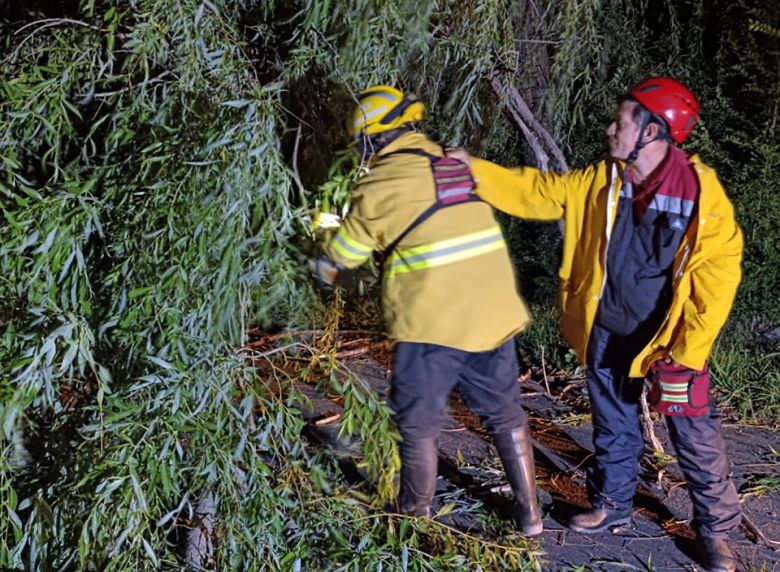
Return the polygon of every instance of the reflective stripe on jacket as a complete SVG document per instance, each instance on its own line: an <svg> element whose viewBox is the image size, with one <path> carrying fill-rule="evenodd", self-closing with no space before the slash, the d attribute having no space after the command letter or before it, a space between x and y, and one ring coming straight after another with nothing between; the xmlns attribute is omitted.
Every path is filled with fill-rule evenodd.
<svg viewBox="0 0 780 572"><path fill-rule="evenodd" d="M456 262L497 250L506 248L501 229L496 225L495 227L455 238L404 249L397 249L388 259L385 270L386 275L389 279L400 273L422 270Z"/></svg>
<svg viewBox="0 0 780 572"><path fill-rule="evenodd" d="M331 245L334 251L344 258L356 263L361 264L367 260L372 254L373 250L370 245L365 245L353 238L345 231L344 227L340 227L332 241Z"/></svg>
<svg viewBox="0 0 780 572"><path fill-rule="evenodd" d="M528 320L528 313L518 293L514 270L500 229L490 206L483 202L477 201L443 207L406 235L385 261L383 287L383 309L390 336L398 341L431 343L468 351L488 351L499 346L524 327ZM359 180L352 192L350 212L324 250L329 257L349 268L362 264L376 251L382 252L422 213L435 202L435 188L429 158L395 151L405 148L421 149L440 156L442 150L421 133L406 133L379 152L370 165L369 173Z"/></svg>
<svg viewBox="0 0 780 572"><path fill-rule="evenodd" d="M517 217L544 220L564 219L563 259L558 273L561 281L560 301L562 333L583 363L605 279L604 259L612 231L622 179L622 163L607 161L563 174L543 173L533 168L507 169L486 161L473 159L472 168L480 197L497 208ZM714 170L693 156L689 159L694 166L701 189L697 213L683 239L673 264L673 297L665 319L655 336L632 362L630 376L643 377L651 363L668 353L676 362L697 370L702 369L714 342L728 316L740 281L743 237L734 217L734 211Z"/></svg>

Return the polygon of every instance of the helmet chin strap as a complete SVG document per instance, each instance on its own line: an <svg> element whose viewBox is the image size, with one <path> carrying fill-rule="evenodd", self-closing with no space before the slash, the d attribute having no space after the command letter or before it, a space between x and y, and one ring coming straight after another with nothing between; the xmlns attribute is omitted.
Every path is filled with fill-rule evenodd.
<svg viewBox="0 0 780 572"><path fill-rule="evenodd" d="M403 134L413 130L411 123L398 128L374 135L362 135L357 144L357 150L363 160L370 158Z"/></svg>
<svg viewBox="0 0 780 572"><path fill-rule="evenodd" d="M647 142L643 141L645 132L650 120L650 111L643 111L638 137L634 148L629 155L626 162L626 168L633 164L637 160L639 153L650 141Z"/></svg>
<svg viewBox="0 0 780 572"><path fill-rule="evenodd" d="M640 151L648 144L658 140L669 140L670 138L668 134L662 129L660 131L655 137L647 141L643 141L646 129L649 125L653 115L650 111L646 110L643 113L638 136L637 141L633 149L629 155L626 162L626 167L632 165L637 159Z"/></svg>

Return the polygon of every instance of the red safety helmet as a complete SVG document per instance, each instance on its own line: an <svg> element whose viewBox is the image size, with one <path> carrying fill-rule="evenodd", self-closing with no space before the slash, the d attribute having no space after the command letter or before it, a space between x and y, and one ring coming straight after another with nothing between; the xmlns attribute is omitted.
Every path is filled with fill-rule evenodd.
<svg viewBox="0 0 780 572"><path fill-rule="evenodd" d="M642 81L631 89L629 94L643 106L651 112L665 119L669 128L670 135L675 142L682 143L689 135L693 129L698 119L700 108L698 101L686 87L676 80L666 77L656 77Z"/></svg>

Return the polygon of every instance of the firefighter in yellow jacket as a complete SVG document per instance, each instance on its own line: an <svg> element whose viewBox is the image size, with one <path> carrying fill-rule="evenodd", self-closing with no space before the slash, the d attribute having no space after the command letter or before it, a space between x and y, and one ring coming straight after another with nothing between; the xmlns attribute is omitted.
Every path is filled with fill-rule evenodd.
<svg viewBox="0 0 780 572"><path fill-rule="evenodd" d="M391 338L396 342L390 401L402 438L399 510L411 515L430 515L435 489L438 459L437 441L451 391L458 386L466 401L492 435L517 501L519 528L527 535L541 534L542 522L536 499L534 464L526 414L522 409L513 336L527 324L528 313L518 293L514 271L503 237L490 206L476 199L446 205L447 197L465 190L461 184L447 184L458 177L448 177L446 169L466 170L466 185L474 186L467 167L460 163L433 170L444 154L441 148L413 127L424 115L424 105L412 95L382 84L362 92L347 129L359 152L368 159L369 171L358 181L352 192L350 211L333 238L324 247L325 255L311 265L319 282L332 283L338 270L363 265L375 251L383 254L383 309ZM440 193L433 175L445 173L438 181L448 190Z"/></svg>
<svg viewBox="0 0 780 572"><path fill-rule="evenodd" d="M629 521L643 446L638 410L643 378L650 372L655 385L655 406L664 414L681 469L687 481L700 548L709 570L734 571L734 558L724 538L741 522L739 501L731 479L717 411L709 396L707 358L732 306L741 276L742 234L735 221L733 209L713 169L673 145L684 141L698 120L699 104L686 87L671 78L652 78L638 84L622 99L607 131L611 159L564 174L543 173L533 167L509 170L479 159L470 160L479 195L493 206L518 217L564 221L564 242L560 272L562 333L585 365L593 418L594 463L589 469L587 483L592 509L571 519L570 528L590 534ZM459 151L451 155L468 162L468 156Z"/></svg>

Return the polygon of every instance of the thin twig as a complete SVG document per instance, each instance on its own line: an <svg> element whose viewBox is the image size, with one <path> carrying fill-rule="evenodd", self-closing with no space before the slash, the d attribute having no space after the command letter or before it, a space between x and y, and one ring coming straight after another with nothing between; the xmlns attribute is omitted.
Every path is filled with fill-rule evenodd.
<svg viewBox="0 0 780 572"><path fill-rule="evenodd" d="M266 357L278 353L282 352L286 350L295 347L302 345L298 342L294 342L294 343L283 346L264 352L257 352L248 347L241 348L240 352L250 357L255 358Z"/></svg>
<svg viewBox="0 0 780 572"><path fill-rule="evenodd" d="M251 358L258 358L267 357L274 354L279 353L291 348L296 347L307 350L313 355L317 349L300 342L295 342L263 352L258 352L252 348L263 345L257 342L253 342L239 349L241 354ZM363 355L375 349L379 349L387 346L390 341L384 340L355 349L332 353L319 353L314 356L314 359L320 360L333 358L342 359Z"/></svg>
<svg viewBox="0 0 780 572"><path fill-rule="evenodd" d="M560 392L559 397L561 397L570 391L570 390L584 382L584 378L576 380L575 380L571 382Z"/></svg>
<svg viewBox="0 0 780 572"><path fill-rule="evenodd" d="M561 43L561 41L547 40L522 39L516 39L517 43L524 44L522 43L529 44L546 44L557 45Z"/></svg>
<svg viewBox="0 0 780 572"><path fill-rule="evenodd" d="M546 390L549 397L551 397L550 387L549 385L548 378L546 373L545 352L545 346L541 344L541 364L544 381Z"/></svg>
<svg viewBox="0 0 780 572"><path fill-rule="evenodd" d="M250 348L270 342L285 338L297 338L324 334L326 330L320 329L301 330L293 331L287 331L268 336L263 336L262 331L258 328L250 328L247 333L262 335L259 339L247 344ZM379 333L369 330L355 329L346 329L344 330L338 330L334 333L338 336L349 334L355 334L375 336Z"/></svg>
<svg viewBox="0 0 780 572"><path fill-rule="evenodd" d="M369 346L364 346L364 347L346 351L338 352L334 355L337 359L341 359L360 356L365 354L369 352L372 348Z"/></svg>
<svg viewBox="0 0 780 572"><path fill-rule="evenodd" d="M316 426L322 426L328 424L341 418L341 414L340 413L336 413L336 414L320 419L314 422L315 427Z"/></svg>
<svg viewBox="0 0 780 572"><path fill-rule="evenodd" d="M13 33L16 35L29 28L38 24L44 24L35 29L22 40L17 46L7 59L12 61L16 56L16 55L27 41L29 41L33 36L39 32L52 27L68 24L73 24L87 27L96 31L102 31L102 29L96 26L78 20L66 18L59 18L55 19L50 19L38 20L25 25L18 29Z"/></svg>
<svg viewBox="0 0 780 572"><path fill-rule="evenodd" d="M369 344L363 347L352 350L348 350L335 353L333 356L338 359L343 359L363 355L375 349L379 349L388 346L388 341L382 341L373 344ZM319 357L323 359L331 356L331 354L323 354Z"/></svg>
<svg viewBox="0 0 780 572"><path fill-rule="evenodd" d="M49 19L45 19L34 21L23 26L16 30L14 34L17 35L26 29L34 26L38 24L44 24L29 34L32 35L46 28L57 26L59 25L72 24L83 26L98 31L102 30L99 27L82 21L68 18L53 18Z"/></svg>
<svg viewBox="0 0 780 572"><path fill-rule="evenodd" d="M775 546L780 546L780 541L776 541L768 539L761 530L743 510L742 517L742 522L751 533L755 535L759 543L774 549Z"/></svg>
<svg viewBox="0 0 780 572"><path fill-rule="evenodd" d="M171 71L165 71L155 77L148 79L133 85L126 86L117 90L105 92L95 93L93 97L96 98L104 98L123 93L142 86L161 82L163 78L171 74Z"/></svg>
<svg viewBox="0 0 780 572"><path fill-rule="evenodd" d="M664 454L666 454L660 441L657 437L654 430L654 424L649 409L646 393L646 389L643 388L640 398L640 401L642 409L642 414L645 431L649 438L653 446L655 451Z"/></svg>
<svg viewBox="0 0 780 572"><path fill-rule="evenodd" d="M581 462L574 467L573 471L575 471L584 465L590 458L594 456L594 453L590 453L584 457L581 461Z"/></svg>
<svg viewBox="0 0 780 572"><path fill-rule="evenodd" d="M301 137L301 123L299 122L296 133L292 158L292 175L298 189L302 196L305 196L306 192L303 184L300 178L298 168L298 154Z"/></svg>
<svg viewBox="0 0 780 572"><path fill-rule="evenodd" d="M459 426L461 427L457 427L449 429L443 429L440 431L445 432L460 432L465 431L468 429L464 426Z"/></svg>

